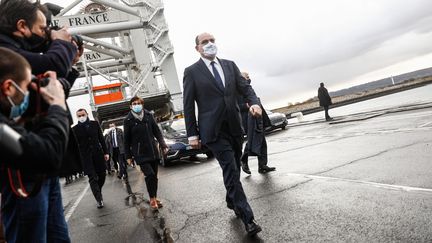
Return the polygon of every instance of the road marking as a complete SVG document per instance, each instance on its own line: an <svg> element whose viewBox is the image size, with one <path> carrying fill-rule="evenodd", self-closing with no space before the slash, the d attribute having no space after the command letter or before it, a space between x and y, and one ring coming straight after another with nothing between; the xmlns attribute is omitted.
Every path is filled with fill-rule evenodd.
<svg viewBox="0 0 432 243"><path fill-rule="evenodd" d="M83 198L85 194L88 190L90 186L90 184L87 184L86 188L82 191L80 195L75 202L71 208L65 216L66 222L68 222L73 213L76 209L78 205Z"/></svg>
<svg viewBox="0 0 432 243"><path fill-rule="evenodd" d="M380 188L390 189L395 190L399 190L411 192L425 192L432 193L432 189L428 188L413 187L407 186L396 185L379 183L366 181L358 180L347 179L334 177L319 176L313 175L304 174L292 173L288 173L288 175L298 176L302 176L306 178L317 179L339 181L361 184L370 185Z"/></svg>
<svg viewBox="0 0 432 243"><path fill-rule="evenodd" d="M428 126L430 124L432 124L432 122L427 122L427 123L420 125L419 128L422 128Z"/></svg>

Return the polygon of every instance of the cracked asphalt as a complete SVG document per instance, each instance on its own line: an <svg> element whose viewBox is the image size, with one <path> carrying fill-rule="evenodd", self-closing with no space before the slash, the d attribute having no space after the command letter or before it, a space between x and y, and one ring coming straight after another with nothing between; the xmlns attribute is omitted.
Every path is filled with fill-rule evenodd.
<svg viewBox="0 0 432 243"><path fill-rule="evenodd" d="M296 124L284 131L275 131L267 136L269 151L269 165L277 167L277 171L266 174L259 174L255 157L250 159L251 175L241 174L241 181L258 222L264 230L255 238L247 237L242 223L224 203L225 194L220 167L215 159L207 160L204 155L197 161L178 160L168 167L160 168L158 194L165 206L157 212L150 210L143 176L138 170L130 168L130 189L117 178L108 176L103 191L106 208L98 210L90 190L85 191L87 180L82 179L63 188L65 212L71 215L68 221L72 242L273 242L432 242L432 106L421 107L402 109L392 112L380 111L380 116L371 116L371 112L357 113L355 119L348 116L336 116L334 122L329 123L316 119L303 125ZM84 192L82 200L77 204L77 198ZM78 205L70 214L74 204ZM128 191L136 194L130 197Z"/></svg>

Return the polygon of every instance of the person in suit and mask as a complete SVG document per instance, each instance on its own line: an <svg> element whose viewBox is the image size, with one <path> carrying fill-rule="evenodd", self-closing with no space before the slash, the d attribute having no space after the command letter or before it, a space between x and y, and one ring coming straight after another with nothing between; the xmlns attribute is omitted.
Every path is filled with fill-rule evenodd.
<svg viewBox="0 0 432 243"><path fill-rule="evenodd" d="M244 224L248 235L252 236L263 230L255 221L253 212L248 202L240 180L240 159L242 148L242 140L243 132L237 97L237 93L242 95L251 102L249 110L253 116L260 116L262 111L255 93L252 88L241 75L240 71L234 62L216 57L217 49L214 36L208 33L202 33L195 38L195 48L201 57L196 63L185 69L183 82L184 90L184 113L189 144L194 148L198 148L203 144L207 146L215 156L222 168L225 187L227 191L226 198L227 207L233 210L237 216L241 218ZM198 109L198 120L195 113L195 102Z"/></svg>
<svg viewBox="0 0 432 243"><path fill-rule="evenodd" d="M270 167L267 165L268 161L267 150L267 143L265 137L265 127L271 126L270 120L261 103L260 106L263 112L261 117L253 117L249 112L249 103L243 96L239 95L238 98L238 102L240 109L242 117L243 127L247 136L247 142L245 146L243 154L241 158L242 164L242 169L246 174L251 174L251 172L248 163L248 156L256 155L258 159L258 173L265 173L277 170L275 167ZM250 85L251 81L248 72L241 72L242 75Z"/></svg>
<svg viewBox="0 0 432 243"><path fill-rule="evenodd" d="M118 172L118 178L121 179L127 180L128 176L127 171L126 172L127 168L125 157L124 142L124 137L123 130L119 128L118 129L114 123L110 123L109 125L110 129L106 136L106 143L113 162L114 164L114 168L119 171Z"/></svg>
<svg viewBox="0 0 432 243"><path fill-rule="evenodd" d="M76 113L79 123L72 128L78 142L84 172L89 178L89 183L93 194L97 202L97 208L101 208L104 207L102 193L102 188L105 181L106 171L105 173L106 168L105 161L109 160L109 155L101 129L99 124L97 121L89 120L87 111L81 108Z"/></svg>

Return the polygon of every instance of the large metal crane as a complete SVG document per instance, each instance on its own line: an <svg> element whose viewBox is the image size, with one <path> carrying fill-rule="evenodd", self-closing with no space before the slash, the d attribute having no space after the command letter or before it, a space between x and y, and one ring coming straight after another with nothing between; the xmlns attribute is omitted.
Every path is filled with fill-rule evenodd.
<svg viewBox="0 0 432 243"><path fill-rule="evenodd" d="M122 120L129 110L128 103L129 98L136 95L145 99L145 109L153 110L158 120L163 120L182 112L182 94L173 57L174 50L168 35L168 28L163 12L164 8L161 0L123 0L119 1L107 0L92 0L81 8L80 12L76 14L66 15L73 9L80 4L83 0L76 0L52 18L52 24L59 27L68 26L70 34L79 34L84 40L85 52L78 67L82 77L87 78L84 87L74 87L70 94L75 95L89 93L90 103L94 117L104 125L108 122L117 122ZM95 92L93 82L95 78L104 80L108 83L121 83L123 99L114 102L100 103L95 102L94 98Z"/></svg>

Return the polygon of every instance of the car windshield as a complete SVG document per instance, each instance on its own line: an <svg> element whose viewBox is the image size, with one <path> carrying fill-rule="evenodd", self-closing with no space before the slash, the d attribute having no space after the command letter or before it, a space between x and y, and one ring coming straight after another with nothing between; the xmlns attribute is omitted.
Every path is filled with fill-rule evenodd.
<svg viewBox="0 0 432 243"><path fill-rule="evenodd" d="M173 133L186 130L185 129L185 124L184 119L180 119L176 120L172 120L164 122L160 124L163 131L163 132L172 133Z"/></svg>

